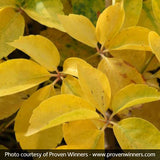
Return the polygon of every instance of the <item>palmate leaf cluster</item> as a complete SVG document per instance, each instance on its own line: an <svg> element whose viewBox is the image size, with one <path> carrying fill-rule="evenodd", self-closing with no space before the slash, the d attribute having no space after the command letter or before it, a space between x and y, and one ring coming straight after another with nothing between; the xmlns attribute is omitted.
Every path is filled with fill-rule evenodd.
<svg viewBox="0 0 160 160"><path fill-rule="evenodd" d="M14 125L16 140L23 149L105 149L105 140L107 136L106 128L111 128L119 144L122 149L160 149L160 130L159 122L160 114L160 100L159 83L160 73L159 69L160 65L160 2L156 0L118 0L110 6L106 8L103 0L96 0L88 9L89 0L72 0L68 1L54 0L8 0L4 1L0 0L0 19L2 23L0 25L0 97L0 120L6 118L17 112ZM24 28L27 27L26 14L32 19L48 27L38 35L33 35L24 33ZM27 59L20 57L16 59L8 59L8 55L16 49L26 54L31 58ZM59 145L64 137L65 145ZM24 98L27 94L32 96Z"/></svg>

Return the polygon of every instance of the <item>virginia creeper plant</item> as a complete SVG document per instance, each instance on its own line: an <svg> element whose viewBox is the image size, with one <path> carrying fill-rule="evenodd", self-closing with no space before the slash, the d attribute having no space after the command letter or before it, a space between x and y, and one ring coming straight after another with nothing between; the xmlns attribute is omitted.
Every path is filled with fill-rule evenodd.
<svg viewBox="0 0 160 160"><path fill-rule="evenodd" d="M13 131L17 141L22 149L110 149L106 139L110 136L107 132L108 128L113 130L113 134L121 149L160 149L160 127L159 123L160 117L160 94L159 90L160 66L160 2L156 0L119 0L113 1L113 4L106 8L103 0L96 0L88 10L89 0L69 0L65 1L61 0L8 0L4 1L0 0L0 19L2 23L0 25L0 93L0 117L1 121L0 126L0 135L7 131L10 126L14 125ZM38 34L31 33L29 26L32 22L38 26ZM15 53L19 53L17 58L12 57Z"/></svg>

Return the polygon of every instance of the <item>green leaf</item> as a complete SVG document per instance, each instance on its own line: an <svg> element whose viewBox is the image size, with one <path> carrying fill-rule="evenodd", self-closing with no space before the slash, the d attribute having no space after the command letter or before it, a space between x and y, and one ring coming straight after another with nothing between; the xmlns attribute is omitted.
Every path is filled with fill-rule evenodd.
<svg viewBox="0 0 160 160"><path fill-rule="evenodd" d="M16 59L12 60L9 60L0 64L0 71L1 75L0 80L0 97L13 94L33 87L47 80L51 77L50 73L44 68L34 62L30 60L20 59Z"/></svg>
<svg viewBox="0 0 160 160"><path fill-rule="evenodd" d="M6 1L1 0L0 3L0 8L11 7L15 7L17 3L17 0L4 0Z"/></svg>
<svg viewBox="0 0 160 160"><path fill-rule="evenodd" d="M91 22L87 17L81 15L71 14L69 16L61 15L58 16L60 21L62 24L66 32L71 36L77 40L91 47L96 48L97 44L97 41L95 33L95 28L93 24Z"/></svg>
<svg viewBox="0 0 160 160"><path fill-rule="evenodd" d="M125 28L133 26L135 26L138 22L141 12L142 8L143 0L123 0L123 5L125 12L125 20L123 26Z"/></svg>
<svg viewBox="0 0 160 160"><path fill-rule="evenodd" d="M96 27L96 34L98 42L102 43L101 44L106 46L107 49L110 42L113 38L119 31L121 28L123 24L125 14L122 6L120 3L118 3L113 6L110 6L103 11L100 15L97 22Z"/></svg>
<svg viewBox="0 0 160 160"><path fill-rule="evenodd" d="M23 6L22 7L22 8L31 18L40 23L49 27L58 29L62 31L64 31L64 29L58 19L58 14L64 14L63 11L63 5L61 1L62 0L27 0Z"/></svg>
<svg viewBox="0 0 160 160"><path fill-rule="evenodd" d="M113 128L114 133L122 149L160 149L160 132L157 128L147 121L139 118L126 118L128 119L121 120L119 123L114 125Z"/></svg>
<svg viewBox="0 0 160 160"><path fill-rule="evenodd" d="M92 22L92 23L96 24L97 18L99 13L101 13L101 10L102 12L104 8L105 10L105 2L104 0L100 0L92 1L92 4L90 0L71 0L72 8L73 13L76 14L81 14L89 18Z"/></svg>
<svg viewBox="0 0 160 160"><path fill-rule="evenodd" d="M5 8L1 10L0 11L0 44L0 59L9 55L15 48L7 44L7 43L15 40L19 38L19 36L22 36L24 32L25 23L23 18L20 13L16 12L15 11L14 9L10 8Z"/></svg>
<svg viewBox="0 0 160 160"><path fill-rule="evenodd" d="M76 96L83 97L83 92L79 83L78 79L74 77L70 76L67 76L64 80L63 78L63 83L61 89L61 93L64 94L72 94Z"/></svg>
<svg viewBox="0 0 160 160"><path fill-rule="evenodd" d="M85 99L95 107L103 114L105 115L105 113L108 108L110 103L111 93L110 85L108 79L105 74L100 71L99 70L92 67L93 66L88 66L78 65L78 75L80 84L82 89L84 93Z"/></svg>
<svg viewBox="0 0 160 160"><path fill-rule="evenodd" d="M17 141L18 141L23 149L52 149L56 147L61 141L63 136L62 130L62 126L57 126L46 130L35 134L31 136L26 137L25 134L30 124L29 125L29 120L31 116L34 109L39 106L40 103L50 97L54 95L54 89L52 85L45 86L47 87L42 88L33 94L28 100L24 102L19 111L16 117L15 122L15 126L14 128L16 136Z"/></svg>
<svg viewBox="0 0 160 160"><path fill-rule="evenodd" d="M79 146L83 144L85 146L87 146L87 148L94 149L104 149L104 131L101 130L97 128L95 124L92 121L88 120L84 120L82 121L78 121L66 123L63 126L63 130L65 142L68 144L66 145L79 145Z"/></svg>
<svg viewBox="0 0 160 160"><path fill-rule="evenodd" d="M6 118L10 116L17 111L18 111L18 110L21 106L23 103L28 97L29 96L36 91L37 87L36 87L29 89L25 91L17 93L12 95L0 97L0 111L1 109L0 115L0 119L2 119Z"/></svg>
<svg viewBox="0 0 160 160"><path fill-rule="evenodd" d="M127 64L127 63L120 59L114 58L103 58L99 64L98 67L99 71L100 70L108 77L110 84L112 92L112 96L119 90L128 85L132 83L140 83L144 84L145 82L141 74L133 67Z"/></svg>
<svg viewBox="0 0 160 160"><path fill-rule="evenodd" d="M124 29L115 36L112 40L109 45L109 50L122 50L126 49L137 50L142 50L149 51L151 50L149 46L148 39L148 35L150 31L149 29L142 27L138 26L135 26L131 27Z"/></svg>
<svg viewBox="0 0 160 160"><path fill-rule="evenodd" d="M87 119L92 119L97 118L100 116L95 112L95 108L91 106L91 105L81 98L72 95L62 94L64 95L60 95L54 96L44 101L34 110L30 120L30 126L26 134L26 136L28 136L43 130L62 124L66 122L71 121Z"/></svg>
<svg viewBox="0 0 160 160"><path fill-rule="evenodd" d="M139 104L141 104L154 101L160 100L160 91L159 93L156 89L143 84L131 84L118 91L113 98L111 108L113 109L113 113L114 115L123 110L132 106Z"/></svg>
<svg viewBox="0 0 160 160"><path fill-rule="evenodd" d="M50 71L52 71L56 70L58 65L59 65L60 60L60 56L58 51L56 47L51 41L44 37L39 35L31 35L29 36L25 36L21 37L13 42L9 43L12 46L19 49L27 54L40 64L46 68Z"/></svg>

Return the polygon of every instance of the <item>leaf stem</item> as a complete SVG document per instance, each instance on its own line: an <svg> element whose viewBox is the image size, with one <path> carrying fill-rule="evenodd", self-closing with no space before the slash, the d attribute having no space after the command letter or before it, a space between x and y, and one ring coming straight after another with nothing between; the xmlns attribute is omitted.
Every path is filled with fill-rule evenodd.
<svg viewBox="0 0 160 160"><path fill-rule="evenodd" d="M144 72L147 68L151 62L155 55L153 53L152 55L146 62L141 72L141 73L145 73Z"/></svg>

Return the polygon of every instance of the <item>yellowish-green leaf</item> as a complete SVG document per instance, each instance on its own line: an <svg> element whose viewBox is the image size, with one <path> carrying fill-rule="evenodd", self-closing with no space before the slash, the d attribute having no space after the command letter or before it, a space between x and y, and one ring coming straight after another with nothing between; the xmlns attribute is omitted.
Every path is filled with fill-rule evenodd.
<svg viewBox="0 0 160 160"><path fill-rule="evenodd" d="M75 149L80 150L87 149L91 149L89 145L87 145L89 144L85 145L81 144L83 145L64 145L60 146L57 148L56 149L64 150L62 149L67 150L73 150L71 149L77 150Z"/></svg>
<svg viewBox="0 0 160 160"><path fill-rule="evenodd" d="M7 44L7 43L15 40L19 38L19 36L22 36L24 32L25 23L23 18L21 14L17 12L12 8L5 8L1 10L0 11L0 44L0 59L9 55L15 48Z"/></svg>
<svg viewBox="0 0 160 160"><path fill-rule="evenodd" d="M124 10L121 4L119 3L118 3L113 6L111 6L105 9L101 14L98 19L96 26L96 35L98 40L101 44L106 46L106 48L107 48L111 40L117 34L121 28L123 24L124 18Z"/></svg>
<svg viewBox="0 0 160 160"><path fill-rule="evenodd" d="M149 102L160 100L160 92L157 91L157 89L150 87L144 84L131 84L129 85L117 92L113 98L111 108L113 109L113 113L114 115L119 112L123 110L132 106Z"/></svg>
<svg viewBox="0 0 160 160"><path fill-rule="evenodd" d="M29 89L25 91L11 95L7 96L0 97L0 119L2 119L6 118L10 116L14 113L20 108L22 104L28 97L29 96L36 91L37 87L35 87L30 89Z"/></svg>
<svg viewBox="0 0 160 160"><path fill-rule="evenodd" d="M19 49L27 54L40 64L49 70L52 71L56 70L58 65L59 65L60 60L60 56L58 51L55 45L48 39L42 36L38 35L29 35L31 36L27 36L21 37L13 42L9 43L12 46Z"/></svg>
<svg viewBox="0 0 160 160"><path fill-rule="evenodd" d="M9 60L0 64L0 72L1 76L0 81L0 97L13 94L33 87L47 80L51 77L50 73L44 68L34 62L30 60L20 59L16 59L12 60Z"/></svg>
<svg viewBox="0 0 160 160"><path fill-rule="evenodd" d="M111 93L110 85L108 79L105 74L100 71L99 70L92 67L93 66L86 67L88 66L84 66L78 65L78 75L81 87L84 93L84 95L87 101L88 101L95 107L103 114L105 114L105 113L108 108L110 103Z"/></svg>
<svg viewBox="0 0 160 160"><path fill-rule="evenodd" d="M144 67L144 65L146 61L146 52L144 51L127 50L126 50L114 50L110 52L113 57L121 59L125 61L136 68L140 73Z"/></svg>
<svg viewBox="0 0 160 160"><path fill-rule="evenodd" d="M149 122L143 119L137 118L127 118L114 125L113 128L114 133L122 149L160 149L160 131L153 125Z"/></svg>
<svg viewBox="0 0 160 160"><path fill-rule="evenodd" d="M1 0L0 3L0 8L9 7L15 7L16 5L17 3L18 5L17 0Z"/></svg>
<svg viewBox="0 0 160 160"><path fill-rule="evenodd" d="M83 66L90 67L90 65L86 62L83 60L79 58L73 57L74 58L70 58L66 59L63 65L63 73L71 75L78 77L78 73L77 66L80 65L78 66Z"/></svg>
<svg viewBox="0 0 160 160"><path fill-rule="evenodd" d="M63 83L61 89L61 93L64 94L72 94L76 96L83 97L83 92L79 83L78 79L74 77L68 75L63 81Z"/></svg>
<svg viewBox="0 0 160 160"><path fill-rule="evenodd" d="M132 26L135 26L138 22L141 12L142 8L143 0L123 0L123 5L125 12L125 20L123 26L125 28Z"/></svg>
<svg viewBox="0 0 160 160"><path fill-rule="evenodd" d="M52 28L47 28L47 30L42 31L41 34L42 35L46 37L52 41L57 47L59 51L61 57L61 61L60 65L63 65L64 62L67 58L72 57L78 57L84 59L85 59L92 55L96 52L96 49L94 48L92 48L78 41L77 41L70 36L66 33L62 32ZM66 0L63 1L67 2Z"/></svg>
<svg viewBox="0 0 160 160"><path fill-rule="evenodd" d="M123 60L115 58L104 58L99 64L98 69L102 71L108 78L109 80L112 92L112 96L119 90L128 85L132 83L145 83L145 82L141 74L133 67L124 62Z"/></svg>
<svg viewBox="0 0 160 160"><path fill-rule="evenodd" d="M95 124L92 121L88 120L84 120L82 121L78 121L66 123L63 126L63 130L65 142L68 144L66 145L72 146L70 145L75 145L79 146L83 144L85 146L89 147L91 149L104 149L104 131L101 130L97 128Z"/></svg>
<svg viewBox="0 0 160 160"><path fill-rule="evenodd" d="M50 97L55 94L54 91L52 84L41 89L36 92L25 102L24 102L17 115L15 121L15 126L14 128L16 136L17 141L18 141L23 149L50 149L54 148L61 142L63 135L62 130L62 126L57 126L46 130L35 134L31 136L26 137L25 134L26 133L29 126L29 120L31 116L34 109L39 106L40 103Z"/></svg>
<svg viewBox="0 0 160 160"><path fill-rule="evenodd" d="M3 149L7 149L5 146L1 145L0 146L1 151Z"/></svg>
<svg viewBox="0 0 160 160"><path fill-rule="evenodd" d="M157 22L155 17L154 16L152 8L152 0L147 0L143 1L143 6L141 14L139 21L137 25L140 26L146 27L150 29L151 30L158 32L160 35L160 23Z"/></svg>
<svg viewBox="0 0 160 160"><path fill-rule="evenodd" d="M33 19L44 25L45 25L49 27L58 29L62 31L65 31L63 27L59 21L58 16L58 14L64 14L63 11L63 5L61 1L61 0L28 0L29 1L25 1L24 7L21 8Z"/></svg>
<svg viewBox="0 0 160 160"><path fill-rule="evenodd" d="M152 0L152 6L154 15L158 22L160 23L160 13L159 15L160 11L160 1L156 0Z"/></svg>
<svg viewBox="0 0 160 160"><path fill-rule="evenodd" d="M149 51L151 50L149 46L148 39L148 35L150 31L149 29L143 27L135 26L133 27L131 27L124 29L115 36L112 40L109 46L109 50L121 50L125 49L140 50Z"/></svg>
<svg viewBox="0 0 160 160"><path fill-rule="evenodd" d="M149 33L149 43L153 53L155 54L159 62L160 62L160 37L156 32L152 31Z"/></svg>
<svg viewBox="0 0 160 160"><path fill-rule="evenodd" d="M76 96L67 94L62 94L64 95L60 95L54 96L44 101L34 110L30 120L30 126L28 131L26 135L28 136L43 130L62 124L66 122L71 121L87 119L92 119L97 118L100 116L95 112L95 108L93 107L83 99Z"/></svg>
<svg viewBox="0 0 160 160"><path fill-rule="evenodd" d="M97 44L97 41L95 33L95 28L94 26L88 18L81 15L71 14L68 16L60 15L59 18L66 32L71 36L81 42L91 47L96 48Z"/></svg>

